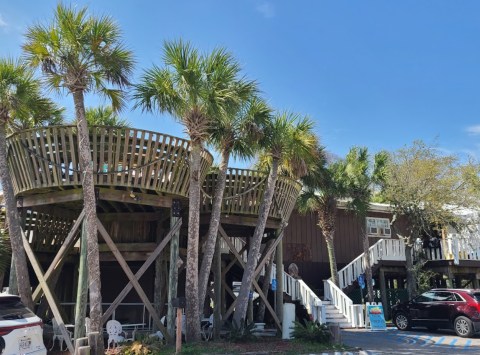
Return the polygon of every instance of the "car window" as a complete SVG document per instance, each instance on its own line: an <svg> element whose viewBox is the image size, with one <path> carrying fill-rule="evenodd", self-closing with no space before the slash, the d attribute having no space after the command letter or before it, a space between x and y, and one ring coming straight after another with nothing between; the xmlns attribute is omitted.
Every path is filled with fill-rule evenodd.
<svg viewBox="0 0 480 355"><path fill-rule="evenodd" d="M464 299L458 294L454 294L456 302L457 301L464 302Z"/></svg>
<svg viewBox="0 0 480 355"><path fill-rule="evenodd" d="M18 297L0 297L0 320L8 320L21 319L36 316L29 309L24 306Z"/></svg>
<svg viewBox="0 0 480 355"><path fill-rule="evenodd" d="M434 294L433 299L434 297L434 301L440 302L445 301L456 301L456 297L455 296L452 292L442 291L435 291Z"/></svg>
<svg viewBox="0 0 480 355"><path fill-rule="evenodd" d="M472 296L476 301L480 303L480 293L473 293Z"/></svg>
<svg viewBox="0 0 480 355"><path fill-rule="evenodd" d="M426 292L414 299L414 301L418 303L431 302L435 301L434 294L434 292L428 291L430 292Z"/></svg>

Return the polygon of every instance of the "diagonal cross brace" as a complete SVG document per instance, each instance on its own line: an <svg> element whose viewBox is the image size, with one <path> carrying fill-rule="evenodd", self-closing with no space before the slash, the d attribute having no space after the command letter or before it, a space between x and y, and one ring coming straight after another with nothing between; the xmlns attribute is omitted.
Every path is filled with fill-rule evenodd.
<svg viewBox="0 0 480 355"><path fill-rule="evenodd" d="M79 227L81 224L85 216L85 212L83 209L69 233L65 239L52 262L44 275L45 281L47 282L57 268L59 264L66 254L76 239L75 237ZM34 303L38 302L41 296L42 288L40 283L36 288L32 296Z"/></svg>
<svg viewBox="0 0 480 355"><path fill-rule="evenodd" d="M155 310L144 291L125 260L101 222L97 217L97 226L98 230L102 236L106 243L124 271L133 287L137 292L143 303L149 312L155 324L158 328L163 333L164 337L168 340L169 336L167 332Z"/></svg>
<svg viewBox="0 0 480 355"><path fill-rule="evenodd" d="M22 236L24 249L29 259L39 283L40 287L42 288L48 303L57 322L59 327L68 349L72 355L74 352L74 348L72 342L68 333L66 329L58 307L56 303L52 293L44 277L44 274L42 269L32 250L23 230L21 230Z"/></svg>
<svg viewBox="0 0 480 355"><path fill-rule="evenodd" d="M182 220L180 218L161 242L150 255L135 275L135 278L138 280L142 277L144 273L160 254L164 248L168 243L171 239L173 235L179 230L182 224ZM104 324L113 313L114 310L123 300L126 297L133 287L131 283L128 283L105 312L102 318L102 324Z"/></svg>
<svg viewBox="0 0 480 355"><path fill-rule="evenodd" d="M278 317L268 301L258 283L254 277L252 282L257 292L265 304L275 321L277 328L281 330L281 323ZM220 224L219 229L221 236L225 241L243 268L245 268L245 264L240 256L236 250L232 242L230 241L228 236L222 226ZM238 299L235 299L229 309L225 315L224 319L227 319L232 313ZM257 273L257 270L254 272Z"/></svg>

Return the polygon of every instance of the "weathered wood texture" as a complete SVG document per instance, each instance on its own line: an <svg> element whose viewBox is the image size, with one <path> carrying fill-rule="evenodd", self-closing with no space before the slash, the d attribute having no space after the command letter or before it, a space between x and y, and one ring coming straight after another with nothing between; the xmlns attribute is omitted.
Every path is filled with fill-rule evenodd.
<svg viewBox="0 0 480 355"><path fill-rule="evenodd" d="M156 132L137 129L93 126L90 129L90 137L95 186L123 186L188 197L189 188L188 159L190 141ZM76 126L53 126L17 132L8 138L8 161L13 177L14 190L17 195L31 193L36 189L60 188L81 185L82 179L79 165L78 138ZM204 178L214 159L208 151L203 151L201 165L201 178Z"/></svg>
<svg viewBox="0 0 480 355"><path fill-rule="evenodd" d="M258 215L265 190L267 174L259 171L244 169L229 168L227 173L224 197L222 204L222 214L243 215ZM288 220L291 213L295 205L296 200L301 189L301 184L293 180L283 177L279 177L275 188L274 199L268 216L272 218ZM212 197L217 178L217 173L207 174L203 184L202 213L210 213L212 205Z"/></svg>

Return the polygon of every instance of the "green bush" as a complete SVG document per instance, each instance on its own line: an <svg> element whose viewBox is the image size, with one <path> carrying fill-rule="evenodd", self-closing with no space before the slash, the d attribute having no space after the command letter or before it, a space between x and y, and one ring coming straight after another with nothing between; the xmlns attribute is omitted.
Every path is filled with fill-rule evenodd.
<svg viewBox="0 0 480 355"><path fill-rule="evenodd" d="M255 323L246 324L242 321L239 326L235 321L230 322L232 323L227 323L228 333L227 340L231 342L247 342L253 340L257 338L254 334L255 327Z"/></svg>
<svg viewBox="0 0 480 355"><path fill-rule="evenodd" d="M330 343L332 339L332 334L330 330L326 324L321 324L317 321L307 321L305 325L299 322L295 322L294 324L292 335L295 339L305 340L307 341L321 343Z"/></svg>
<svg viewBox="0 0 480 355"><path fill-rule="evenodd" d="M157 354L161 349L163 345L162 341L158 340L158 338L154 337L150 337L147 335L141 335L139 339L130 344L122 346L120 354L125 355L150 355Z"/></svg>

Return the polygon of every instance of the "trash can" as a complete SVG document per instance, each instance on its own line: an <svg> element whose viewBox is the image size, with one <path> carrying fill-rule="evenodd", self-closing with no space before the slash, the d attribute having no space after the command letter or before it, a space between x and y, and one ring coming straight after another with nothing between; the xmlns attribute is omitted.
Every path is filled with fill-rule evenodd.
<svg viewBox="0 0 480 355"><path fill-rule="evenodd" d="M283 304L283 313L282 334L282 339L291 339L291 334L293 331L294 324L295 318L295 304L290 303L287 303Z"/></svg>

